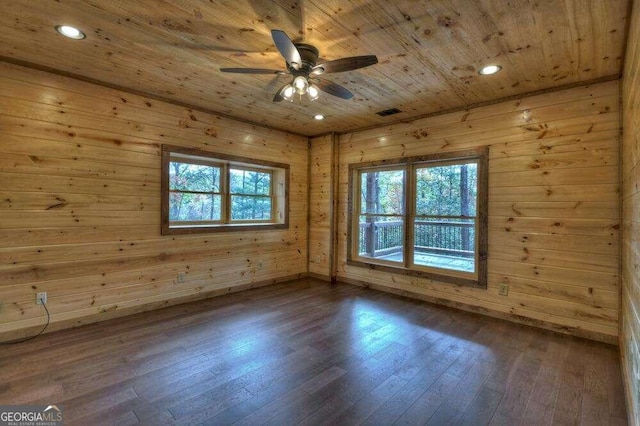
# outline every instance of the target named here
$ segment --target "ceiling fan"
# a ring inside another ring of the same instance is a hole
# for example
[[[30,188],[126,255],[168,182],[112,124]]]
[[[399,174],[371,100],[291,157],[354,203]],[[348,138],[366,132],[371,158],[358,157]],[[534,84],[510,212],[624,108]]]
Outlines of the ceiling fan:
[[[318,98],[320,90],[343,99],[351,99],[354,95],[346,88],[335,83],[316,77],[323,74],[349,71],[373,65],[378,63],[377,57],[373,55],[357,56],[338,59],[316,65],[319,53],[318,49],[311,45],[303,43],[294,43],[282,30],[271,30],[274,43],[286,62],[287,71],[255,68],[221,68],[220,71],[228,73],[293,75],[292,81],[281,87],[274,96],[273,102],[280,102],[284,100],[294,101],[296,93],[300,98],[305,94],[311,101]]]

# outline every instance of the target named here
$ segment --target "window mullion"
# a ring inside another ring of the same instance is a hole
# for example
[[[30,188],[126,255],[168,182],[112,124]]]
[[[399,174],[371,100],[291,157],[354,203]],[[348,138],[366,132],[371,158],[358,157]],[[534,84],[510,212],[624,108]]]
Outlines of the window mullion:
[[[220,195],[220,192],[202,191],[181,190],[179,189],[170,189],[169,192],[172,193],[188,194],[209,195]]]
[[[353,170],[350,177],[355,182],[355,186],[349,189],[351,190],[350,194],[352,197],[350,209],[355,209],[355,213],[349,213],[352,214],[350,223],[351,229],[351,247],[348,248],[352,258],[356,258],[359,257],[359,241],[360,237],[359,232],[359,226],[360,216],[362,212],[361,193],[363,170]]]
[[[222,210],[224,214],[224,223],[229,225],[231,214],[231,201],[230,178],[230,169],[229,164],[224,164],[224,172],[223,174],[224,178],[224,182],[223,186],[224,190],[222,199],[224,200],[224,204]]]
[[[274,174],[273,172],[269,172],[270,185],[270,189],[269,196],[271,200],[271,209],[270,216],[272,220],[276,217],[276,207],[275,197],[275,184]]]
[[[404,235],[404,244],[405,246],[403,251],[404,255],[403,259],[405,268],[410,268],[412,263],[413,255],[413,243],[414,239],[413,232],[413,224],[415,197],[415,191],[414,166],[408,164],[405,168],[405,196]]]

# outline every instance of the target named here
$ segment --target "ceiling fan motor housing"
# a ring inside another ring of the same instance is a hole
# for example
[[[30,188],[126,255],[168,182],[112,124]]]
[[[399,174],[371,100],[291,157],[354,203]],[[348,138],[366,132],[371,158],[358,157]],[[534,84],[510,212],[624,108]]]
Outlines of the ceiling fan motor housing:
[[[313,67],[315,66],[319,55],[318,49],[311,45],[303,43],[295,43],[295,47],[296,47],[299,53],[302,60],[302,63],[298,71],[289,64],[287,64],[289,71],[294,75],[308,75]]]

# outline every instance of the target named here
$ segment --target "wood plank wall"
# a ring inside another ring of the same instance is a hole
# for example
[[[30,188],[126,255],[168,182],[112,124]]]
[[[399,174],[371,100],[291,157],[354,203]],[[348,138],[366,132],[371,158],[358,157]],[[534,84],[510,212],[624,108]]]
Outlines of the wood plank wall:
[[[331,270],[331,201],[333,142],[331,134],[310,139],[310,162],[309,185],[310,197],[309,250],[309,275],[326,280],[330,280]]]
[[[623,223],[621,280],[622,290],[622,311],[620,343],[623,371],[627,393],[628,411],[631,424],[640,424],[640,383],[635,377],[640,371],[640,2],[636,0],[633,4],[622,85],[623,127],[622,156],[622,219]]]
[[[363,284],[444,304],[614,343],[618,335],[619,295],[619,82],[613,81],[590,86],[584,86],[395,125],[341,135],[339,145],[338,280]],[[489,283],[487,291],[346,265],[348,165],[352,163],[467,149],[486,145],[490,147]],[[328,162],[325,139],[312,140],[312,152],[325,154],[324,161],[316,156],[313,161]],[[497,294],[500,283],[509,284],[509,294],[506,298]],[[314,239],[328,235],[313,233],[311,246],[325,244]]]
[[[35,302],[35,292],[46,291],[54,329],[203,297],[209,294],[290,279],[307,274],[308,139],[231,120],[31,69],[0,63],[0,338],[9,339],[33,332],[43,323],[43,311]],[[285,157],[291,166],[291,195],[290,228],[286,230],[205,234],[190,236],[160,236],[160,147],[162,143],[191,147],[266,160],[280,161]],[[176,273],[186,271],[186,282],[176,283]]]

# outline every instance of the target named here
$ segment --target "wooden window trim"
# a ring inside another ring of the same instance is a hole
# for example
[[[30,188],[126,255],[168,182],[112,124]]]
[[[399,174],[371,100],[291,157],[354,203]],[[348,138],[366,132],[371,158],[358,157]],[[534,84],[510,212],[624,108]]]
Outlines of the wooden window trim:
[[[488,146],[475,149],[470,150],[359,163],[349,164],[348,193],[347,265],[418,277],[465,286],[487,289],[488,231]],[[413,212],[415,185],[414,171],[422,164],[433,163],[439,165],[456,164],[464,160],[472,160],[478,164],[477,181],[476,242],[476,276],[470,279],[467,273],[448,270],[443,274],[443,269],[413,265],[413,232],[406,232],[412,225],[416,215]],[[404,255],[402,264],[377,259],[365,260],[357,255],[358,245],[358,218],[360,214],[360,188],[355,174],[368,170],[393,170],[398,164],[405,168],[404,233]]]
[[[161,235],[175,235],[253,230],[289,229],[289,202],[290,168],[288,164],[262,160],[258,160],[244,157],[163,144],[161,150]],[[221,167],[220,192],[211,194],[221,195],[222,204],[221,221],[191,221],[178,224],[172,224],[169,219],[169,204],[170,200],[169,177],[169,165],[172,160],[172,154],[174,159],[186,156],[184,161],[190,163]],[[259,195],[263,197],[270,197],[272,201],[271,206],[271,220],[231,220],[231,195],[251,196],[244,194],[231,194],[229,186],[230,168],[263,172],[269,172],[271,176],[271,187],[269,196]],[[284,173],[284,190],[282,194],[278,194],[276,187],[276,177],[277,173]],[[282,204],[282,213],[284,217],[278,222],[278,203]]]

